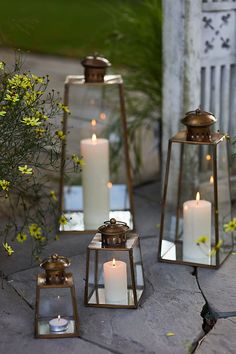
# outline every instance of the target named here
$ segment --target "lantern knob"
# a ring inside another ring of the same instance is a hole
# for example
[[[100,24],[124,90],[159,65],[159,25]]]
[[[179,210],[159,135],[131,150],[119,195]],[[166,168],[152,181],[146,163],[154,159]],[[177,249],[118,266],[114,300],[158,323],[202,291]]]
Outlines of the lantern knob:
[[[187,128],[187,140],[191,141],[202,142],[210,142],[212,137],[211,138],[211,134],[210,127],[217,121],[215,117],[212,113],[204,111],[199,108],[198,107],[195,111],[191,111],[187,112],[185,116],[181,121]]]
[[[99,55],[96,53],[92,54],[94,55],[90,55],[82,59],[81,62],[82,65],[85,69],[84,73],[85,81],[85,82],[90,83],[95,83],[104,82],[104,78],[106,71],[107,67],[111,66],[111,63],[105,58]]]
[[[64,282],[65,278],[65,269],[70,266],[70,262],[69,259],[63,256],[59,256],[57,253],[53,254],[42,262],[39,266],[44,269],[46,274],[46,280],[47,284],[60,284]]]
[[[109,221],[105,221],[103,225],[98,228],[98,232],[100,232],[102,236],[102,243],[104,247],[123,247],[126,241],[126,234],[129,229],[129,228],[126,223],[121,221],[117,221],[115,218],[111,218]]]

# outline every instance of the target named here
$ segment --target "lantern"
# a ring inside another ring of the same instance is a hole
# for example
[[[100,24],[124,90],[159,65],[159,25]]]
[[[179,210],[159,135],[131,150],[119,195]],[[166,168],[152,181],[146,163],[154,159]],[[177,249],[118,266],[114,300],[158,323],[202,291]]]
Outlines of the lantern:
[[[86,306],[117,308],[137,308],[142,296],[144,288],[144,283],[143,270],[139,238],[137,234],[128,230],[126,223],[112,219],[106,222],[98,229],[98,233],[94,237],[88,247],[87,252],[86,278],[85,291],[85,299],[84,301]]]
[[[35,328],[35,336],[38,338],[59,338],[79,336],[79,324],[75,291],[74,283],[72,274],[64,271],[70,264],[69,260],[65,257],[54,254],[42,262],[41,266],[46,272],[37,276],[36,293]]]
[[[169,141],[162,205],[160,230],[159,257],[160,261],[207,267],[218,268],[231,252],[233,247],[232,234],[224,232],[224,225],[231,220],[231,204],[228,159],[228,140],[226,135],[218,132],[212,133],[210,128],[216,121],[215,117],[210,113],[198,110],[188,112],[182,122],[188,129],[179,132],[173,137]]]
[[[63,122],[63,131],[65,138],[62,142],[61,174],[59,195],[60,211],[67,219],[67,224],[60,227],[60,231],[78,233],[90,231],[94,232],[103,221],[113,217],[124,220],[132,229],[134,222],[134,216],[130,162],[128,150],[127,130],[123,81],[121,75],[105,75],[107,67],[111,65],[105,58],[96,55],[87,57],[81,62],[85,69],[85,75],[66,76],[64,102],[66,106],[70,105],[71,115],[65,112]],[[82,169],[81,173],[74,171],[65,171],[65,167],[70,159]]]

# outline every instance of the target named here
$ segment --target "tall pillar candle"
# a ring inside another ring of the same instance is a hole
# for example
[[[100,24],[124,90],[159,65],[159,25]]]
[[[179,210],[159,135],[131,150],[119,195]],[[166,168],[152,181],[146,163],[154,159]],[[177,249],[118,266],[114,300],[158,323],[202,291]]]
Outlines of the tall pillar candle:
[[[106,262],[103,266],[104,274],[105,297],[106,303],[115,304],[127,304],[128,299],[127,286],[127,266],[125,262],[119,261],[113,259],[113,261]]]
[[[109,212],[110,208],[109,203],[109,191],[107,185],[109,178],[109,143],[107,139],[97,139],[95,133],[91,139],[83,139],[80,144],[81,154],[83,157],[85,163],[83,167],[82,174],[83,197],[84,219],[85,229],[97,229],[104,221],[109,219]]]
[[[183,207],[183,222],[184,226],[183,239],[183,261],[190,261],[198,263],[206,264],[210,264],[210,255],[209,255],[211,248],[211,202],[204,200],[200,200],[200,196],[198,192],[196,200],[191,200],[184,202]],[[201,236],[205,236],[204,242],[197,242]]]

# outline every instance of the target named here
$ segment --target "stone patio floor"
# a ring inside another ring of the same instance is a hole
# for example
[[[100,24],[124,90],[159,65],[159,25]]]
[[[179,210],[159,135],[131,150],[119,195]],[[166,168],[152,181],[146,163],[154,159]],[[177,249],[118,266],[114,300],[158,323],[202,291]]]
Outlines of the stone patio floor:
[[[85,253],[88,244],[93,235],[70,235],[62,236],[59,241],[51,241],[44,250],[45,257],[55,252],[69,257],[72,264],[70,268],[74,276],[78,301],[78,308],[80,319],[80,338],[53,339],[34,339],[34,320],[35,282],[36,274],[40,272],[39,267],[31,263],[30,249],[16,252],[14,257],[0,257],[0,269],[3,274],[2,286],[0,290],[0,354],[66,353],[71,354],[104,354],[108,353],[125,354],[181,354],[194,352],[198,354],[236,354],[236,256],[232,254],[218,271],[161,263],[157,263],[158,231],[157,227],[160,217],[160,183],[153,183],[135,188],[135,199],[137,230],[140,235],[145,277],[145,292],[140,306],[137,310],[85,308],[83,303],[85,268]],[[63,85],[65,73],[77,74],[77,61],[31,55],[27,57],[27,64],[34,72],[39,74],[46,70],[53,78],[52,86]],[[216,324],[207,334],[202,330],[203,320],[201,313],[204,306],[206,317]],[[9,61],[12,57],[12,53],[1,50],[0,55],[4,60]],[[172,332],[173,336],[167,336],[168,332]]]

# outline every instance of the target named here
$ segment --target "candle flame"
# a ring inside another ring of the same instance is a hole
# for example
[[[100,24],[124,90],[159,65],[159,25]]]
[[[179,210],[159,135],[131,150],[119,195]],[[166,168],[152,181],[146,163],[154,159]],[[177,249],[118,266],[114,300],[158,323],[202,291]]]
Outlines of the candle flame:
[[[199,202],[200,198],[200,194],[201,193],[197,192],[196,197],[197,205]]]
[[[116,266],[116,262],[114,257],[112,261],[112,266],[115,267]]]
[[[61,317],[62,316],[58,315],[58,321],[60,321]]]
[[[92,142],[95,143],[96,143],[97,139],[96,134],[92,134]]]
[[[100,115],[100,119],[102,120],[106,120],[106,114],[103,112],[101,112]]]
[[[215,177],[211,176],[209,181],[211,185],[212,184],[214,183],[214,178]]]
[[[211,155],[209,154],[206,155],[206,160],[209,161],[211,160]]]
[[[92,119],[91,122],[91,126],[93,127],[97,126],[95,125],[97,124],[96,119]]]
[[[110,181],[107,183],[107,186],[110,190],[112,187],[112,182]]]

